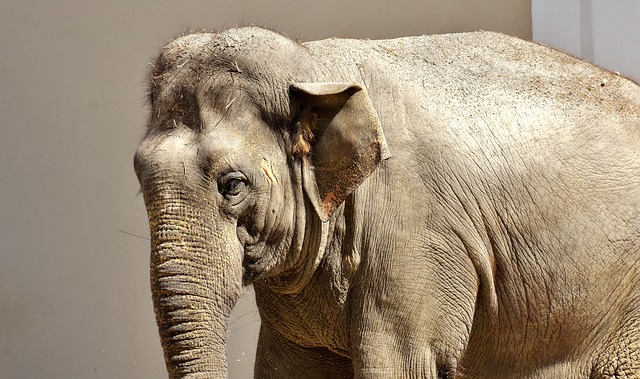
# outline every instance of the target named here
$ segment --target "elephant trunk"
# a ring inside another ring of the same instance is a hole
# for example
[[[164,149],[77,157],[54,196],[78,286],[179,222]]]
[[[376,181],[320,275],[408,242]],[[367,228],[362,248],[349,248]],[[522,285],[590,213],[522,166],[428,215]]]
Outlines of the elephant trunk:
[[[155,313],[170,378],[227,378],[226,340],[227,336],[227,324],[230,313],[238,298],[241,290],[241,256],[234,228],[222,225],[214,219],[214,207],[205,205],[202,198],[190,201],[185,191],[167,190],[158,193],[150,199],[145,195],[150,224],[152,241],[151,262],[151,285]]]

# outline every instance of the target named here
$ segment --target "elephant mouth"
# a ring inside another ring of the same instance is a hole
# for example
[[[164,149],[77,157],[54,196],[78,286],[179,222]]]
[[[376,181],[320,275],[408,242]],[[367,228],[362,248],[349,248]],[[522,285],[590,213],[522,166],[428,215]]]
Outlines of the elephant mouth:
[[[268,267],[269,260],[263,254],[265,242],[258,242],[260,243],[248,244],[243,247],[244,253],[243,264],[243,285],[249,285],[254,281],[260,279],[266,271]]]
[[[257,261],[251,261],[246,258],[243,262],[243,285],[245,286],[249,285],[260,278],[266,269],[266,263],[262,262],[259,258]]]
[[[243,284],[246,285],[250,284],[259,277],[266,270],[266,261],[263,254],[265,243],[260,241],[257,237],[252,236],[245,227],[240,226],[236,230],[238,241],[243,252]]]

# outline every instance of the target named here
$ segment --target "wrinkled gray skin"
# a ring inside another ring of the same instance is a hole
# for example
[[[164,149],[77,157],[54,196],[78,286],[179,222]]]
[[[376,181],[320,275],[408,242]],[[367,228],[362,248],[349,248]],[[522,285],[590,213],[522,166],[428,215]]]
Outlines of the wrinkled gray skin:
[[[454,34],[380,41],[328,40],[298,44],[277,34],[257,28],[241,28],[214,34],[192,34],[177,39],[162,49],[150,76],[150,113],[148,129],[134,160],[148,211],[152,239],[151,268],[153,299],[170,378],[226,378],[227,319],[244,285],[253,283],[262,321],[255,368],[255,378],[459,378],[506,379],[539,378],[640,378],[640,87],[626,79],[550,49],[495,33]]]

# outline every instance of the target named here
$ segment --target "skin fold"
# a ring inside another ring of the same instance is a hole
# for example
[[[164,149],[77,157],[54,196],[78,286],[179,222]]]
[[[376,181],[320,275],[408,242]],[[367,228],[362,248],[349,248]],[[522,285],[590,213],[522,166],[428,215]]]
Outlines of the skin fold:
[[[255,378],[361,378],[592,379],[640,377],[640,87],[629,80],[552,49],[496,33],[484,32],[414,37],[376,41],[330,39],[300,44],[263,28],[239,28],[216,33],[196,33],[177,38],[160,51],[149,77],[149,115],[146,133],[135,156],[135,167],[143,192],[151,229],[151,284],[156,315],[170,378],[226,378],[227,321],[244,285],[253,284],[262,321],[255,366]]]

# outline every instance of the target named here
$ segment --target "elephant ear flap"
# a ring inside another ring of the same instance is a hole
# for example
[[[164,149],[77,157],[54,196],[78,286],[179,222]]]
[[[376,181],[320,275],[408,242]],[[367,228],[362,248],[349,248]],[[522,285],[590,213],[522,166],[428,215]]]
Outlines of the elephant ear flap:
[[[303,165],[303,185],[306,193],[321,219],[325,222],[351,193],[373,172],[380,162],[391,157],[378,118],[365,88],[355,83],[331,82],[329,83],[297,83],[290,86],[292,104],[298,113],[294,128],[295,134],[292,153],[300,157]]]

